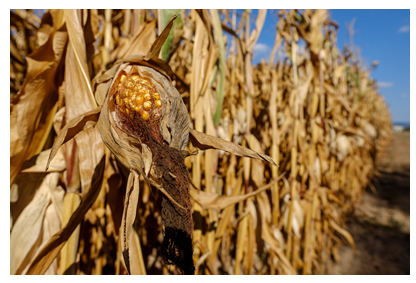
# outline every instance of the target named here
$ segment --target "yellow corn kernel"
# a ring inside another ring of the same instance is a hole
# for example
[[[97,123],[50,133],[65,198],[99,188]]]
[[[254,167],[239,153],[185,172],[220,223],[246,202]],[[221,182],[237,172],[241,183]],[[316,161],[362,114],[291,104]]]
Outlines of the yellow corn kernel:
[[[158,100],[154,100],[156,101],[154,102],[156,107],[159,108],[162,106],[161,100],[157,99]]]
[[[149,120],[150,117],[148,112],[144,111],[143,111],[141,115],[144,121],[145,119],[145,121]]]
[[[129,75],[122,73],[120,77],[119,89],[116,95],[115,102],[119,107],[120,111],[133,118],[135,113],[138,113],[143,120],[146,121],[150,119],[150,113],[155,105],[158,109],[162,106],[162,102],[160,100],[160,96],[151,80],[143,78],[137,73]]]
[[[143,100],[144,100],[143,96],[140,95],[136,97],[136,104],[141,105],[143,104]]]
[[[135,74],[131,76],[131,80],[135,82],[138,82],[140,78],[139,75]]]
[[[151,96],[149,92],[148,92],[144,94],[144,101],[150,101],[151,100]]]
[[[129,103],[129,107],[133,110],[135,106],[135,104],[133,100],[130,100]]]
[[[143,112],[143,108],[140,104],[140,106],[136,105],[134,108],[135,111],[140,113],[141,115]]]
[[[144,110],[148,111],[152,108],[152,104],[151,101],[145,101],[143,104],[143,106]]]

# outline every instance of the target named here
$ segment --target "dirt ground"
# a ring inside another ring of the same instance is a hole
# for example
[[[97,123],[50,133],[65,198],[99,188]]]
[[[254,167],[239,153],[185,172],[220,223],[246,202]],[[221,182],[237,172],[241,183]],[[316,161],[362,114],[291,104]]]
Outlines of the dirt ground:
[[[373,182],[377,191],[375,192],[368,188],[363,198],[363,202],[357,205],[353,215],[347,219],[348,229],[354,238],[356,245],[355,255],[349,245],[342,246],[339,250],[340,260],[329,268],[328,274],[337,275],[349,274],[360,275],[401,275],[410,274],[410,132],[395,133],[392,142],[387,151],[378,162],[378,169],[381,174]]]

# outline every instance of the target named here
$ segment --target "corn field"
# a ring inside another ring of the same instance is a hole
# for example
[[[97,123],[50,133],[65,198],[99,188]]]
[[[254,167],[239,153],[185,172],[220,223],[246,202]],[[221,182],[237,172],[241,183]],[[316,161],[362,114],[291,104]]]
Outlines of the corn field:
[[[338,259],[338,247],[348,242],[354,250],[354,239],[345,227],[345,218],[352,211],[377,172],[375,162],[391,140],[391,118],[388,108],[370,75],[371,69],[362,65],[354,53],[336,48],[338,24],[331,20],[327,10],[274,10],[278,18],[273,49],[269,58],[253,65],[253,51],[264,25],[267,11],[214,10],[10,10],[10,274],[326,274],[330,262]],[[140,80],[140,91],[134,94],[127,89],[135,79]]]

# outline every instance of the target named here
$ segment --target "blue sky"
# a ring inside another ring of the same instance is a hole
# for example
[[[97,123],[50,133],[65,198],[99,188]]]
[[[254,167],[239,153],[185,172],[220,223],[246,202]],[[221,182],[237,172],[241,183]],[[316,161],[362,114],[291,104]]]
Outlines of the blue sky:
[[[393,122],[401,122],[410,123],[410,10],[386,9],[363,10],[355,9],[351,10],[345,9],[337,9],[335,10],[329,10],[330,18],[339,24],[337,44],[340,50],[349,42],[347,24],[351,23],[354,18],[354,35],[353,39],[354,45],[358,47],[360,51],[360,56],[364,64],[369,67],[373,61],[378,61],[379,65],[371,72],[370,76],[376,80],[378,84],[380,94],[385,97],[385,101],[389,106],[392,116]],[[256,47],[257,52],[254,55],[254,63],[258,62],[261,57],[268,59],[274,40],[276,24],[278,20],[277,14],[277,10],[268,10],[266,21]]]

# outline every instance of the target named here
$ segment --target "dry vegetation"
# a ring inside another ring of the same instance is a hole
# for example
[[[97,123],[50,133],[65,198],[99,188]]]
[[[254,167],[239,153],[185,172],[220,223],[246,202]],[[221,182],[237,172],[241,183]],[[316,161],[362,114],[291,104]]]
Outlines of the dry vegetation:
[[[186,107],[189,125],[183,122],[176,147],[173,133],[159,129],[164,138],[172,133],[172,142],[165,152],[175,154],[171,149],[182,150],[189,179],[190,206],[193,218],[193,259],[196,274],[326,274],[329,262],[338,257],[337,248],[346,241],[354,248],[354,241],[345,227],[345,217],[360,200],[375,171],[375,161],[391,139],[391,123],[389,111],[369,74],[370,70],[360,66],[352,53],[345,50],[342,54],[336,47],[337,24],[329,20],[327,11],[275,11],[279,18],[273,50],[268,62],[252,65],[252,54],[265,20],[266,11],[259,11],[256,18],[250,11],[194,10],[49,10],[39,18],[34,10],[12,10],[11,14],[10,69],[11,117],[10,132],[11,274],[126,274],[128,270],[134,274],[180,274],[182,269],[164,263],[162,246],[166,221],[164,202],[181,206],[180,197],[189,193],[186,187],[178,197],[157,180],[159,166],[146,149],[120,134],[122,143],[111,146],[109,140],[112,124],[105,111],[113,89],[108,83],[117,82],[124,63],[131,66],[146,65],[161,74],[157,81],[170,78],[177,90],[160,94],[162,101],[170,100]],[[156,39],[173,14],[179,14],[168,37]],[[175,117],[167,117],[167,123],[175,122]],[[166,39],[158,60],[159,48]],[[195,151],[212,148],[223,150]]]

